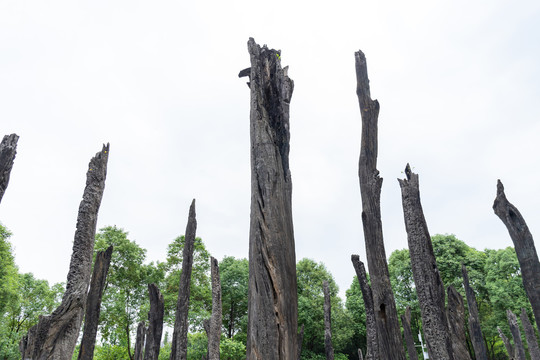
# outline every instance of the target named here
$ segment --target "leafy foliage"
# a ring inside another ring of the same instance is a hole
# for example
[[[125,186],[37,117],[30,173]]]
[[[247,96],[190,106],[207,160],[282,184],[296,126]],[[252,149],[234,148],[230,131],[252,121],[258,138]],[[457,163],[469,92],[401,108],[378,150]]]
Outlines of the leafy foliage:
[[[222,294],[222,302],[223,324],[227,338],[231,338],[234,336],[238,339],[247,339],[247,323],[248,299],[249,264],[247,259],[236,259],[233,257],[224,257],[219,265]]]

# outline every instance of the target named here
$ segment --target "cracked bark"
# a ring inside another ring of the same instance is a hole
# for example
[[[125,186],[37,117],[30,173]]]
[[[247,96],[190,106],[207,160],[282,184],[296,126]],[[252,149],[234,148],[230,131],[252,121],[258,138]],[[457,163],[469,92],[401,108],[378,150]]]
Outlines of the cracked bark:
[[[453,350],[454,358],[458,360],[472,360],[468,350],[465,329],[466,329],[465,322],[465,311],[464,302],[462,297],[452,285],[447,288],[448,302],[446,312]]]
[[[218,261],[215,258],[211,257],[211,271],[212,293],[212,313],[209,326],[208,339],[208,360],[220,360],[220,341],[222,321],[222,312],[221,289]]]
[[[146,334],[146,330],[145,323],[143,322],[139,322],[137,329],[134,356],[133,360],[143,360],[143,352]]]
[[[538,343],[534,329],[531,324],[524,308],[522,308],[520,316],[524,331],[527,343],[530,356],[532,360],[540,360],[540,351]]]
[[[476,299],[474,292],[470,285],[466,266],[462,264],[462,268],[463,282],[468,305],[469,315],[469,332],[475,355],[476,360],[488,360],[487,351],[480,326],[479,315]]]
[[[507,310],[507,317],[514,343],[515,359],[518,360],[526,360],[525,350],[523,344],[519,327],[516,316],[511,310]]]
[[[280,52],[257,45],[251,37],[247,45],[251,60],[250,83],[251,194],[250,232],[249,241],[249,293],[247,343],[247,360],[296,360],[298,348],[297,339],[297,319],[298,315],[296,265],[291,200],[292,185],[289,167],[289,106],[293,89],[293,82],[287,75],[287,68],[281,68]]]
[[[103,194],[107,169],[109,145],[107,144],[91,159],[86,177],[86,185],[79,208],[70,267],[67,277],[67,283],[61,304],[51,315],[41,316],[38,323],[29,330],[27,335],[21,340],[20,349],[23,359],[42,360],[46,359],[63,360],[71,360],[79,334],[84,313],[92,268],[93,252],[98,212]]]
[[[158,360],[160,349],[162,332],[163,330],[164,308],[164,300],[163,296],[156,285],[152,283],[148,285],[150,304],[150,309],[148,313],[148,326],[146,338],[146,342],[144,360]]]
[[[327,360],[334,360],[334,352],[332,344],[331,319],[331,308],[329,288],[328,281],[323,281],[324,305],[324,314],[325,336],[325,354]]]
[[[412,332],[410,324],[411,320],[411,311],[408,305],[405,312],[402,316],[401,314],[401,319],[403,327],[405,341],[409,357],[409,360],[418,360],[418,355],[416,349]]]
[[[359,102],[362,120],[361,152],[359,162],[359,177],[363,211],[362,216],[365,244],[373,298],[375,319],[377,327],[380,355],[382,359],[397,359],[402,360],[406,359],[403,345],[394,296],[391,286],[383,238],[380,204],[380,199],[382,180],[376,167],[377,163],[378,143],[378,125],[379,101],[371,99],[365,54],[360,51],[355,53],[357,82],[357,94]]]
[[[407,164],[405,171],[407,179],[398,179],[402,193],[402,200],[408,243],[415,286],[419,301],[425,338],[430,358],[439,360],[454,359],[451,340],[445,310],[445,290],[437,266],[429,233],[420,200],[419,184],[418,175],[411,172],[410,166]]]
[[[5,135],[0,145],[0,203],[2,199],[9,182],[10,175],[16,154],[16,149],[19,136],[15,134]]]
[[[498,326],[497,329],[497,330],[504,344],[506,350],[508,354],[510,359],[514,359],[514,348],[507,337],[506,336]]]
[[[170,360],[187,360],[187,343],[188,321],[188,314],[190,291],[191,275],[192,271],[194,244],[197,225],[195,207],[195,200],[193,200],[189,210],[188,221],[185,234],[185,239],[183,253],[182,270],[180,280],[179,293],[177,303],[173,336],[171,347],[171,351]]]

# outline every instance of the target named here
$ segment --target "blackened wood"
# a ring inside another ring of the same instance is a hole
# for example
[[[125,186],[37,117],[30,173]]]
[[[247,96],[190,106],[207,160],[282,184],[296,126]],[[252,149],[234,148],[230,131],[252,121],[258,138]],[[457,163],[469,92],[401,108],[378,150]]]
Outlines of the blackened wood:
[[[510,310],[507,310],[507,317],[511,333],[514,341],[515,357],[516,360],[526,360],[526,357],[524,348],[518,323],[516,315]]]
[[[163,327],[164,311],[164,300],[163,296],[156,285],[152,283],[148,285],[150,304],[150,309],[148,313],[148,325],[144,358],[144,360],[158,360],[160,350]]]
[[[104,288],[114,246],[110,246],[107,250],[98,252],[94,264],[91,281],[86,304],[85,316],[84,321],[83,334],[79,350],[78,360],[92,360],[93,358],[101,305],[102,297]]]
[[[405,356],[394,296],[391,286],[383,238],[380,204],[380,199],[382,180],[376,167],[378,150],[378,125],[379,101],[371,99],[366,59],[362,51],[355,52],[357,84],[357,92],[362,120],[361,149],[359,163],[359,176],[362,204],[362,218],[366,251],[373,298],[375,319],[377,326],[380,356],[383,359],[395,359],[406,360]]]
[[[466,266],[462,264],[462,269],[463,281],[469,312],[469,332],[475,355],[476,360],[488,360],[487,351],[480,326],[479,315],[476,299],[474,292],[470,285]]]
[[[522,308],[520,316],[524,331],[528,347],[529,354],[532,360],[540,360],[540,351],[534,329],[531,324],[524,308]]]
[[[503,342],[510,359],[515,359],[514,356],[514,348],[507,337],[506,336],[498,326],[497,329],[497,330]]]
[[[439,360],[454,359],[451,340],[449,333],[445,310],[445,292],[443,283],[438,270],[429,233],[420,200],[418,175],[411,172],[410,166],[407,164],[405,171],[407,179],[398,179],[402,193],[402,200],[408,243],[415,286],[419,301],[425,338],[430,358]]]
[[[302,324],[300,331],[298,335],[298,355],[297,359],[300,360],[301,360],[302,345],[303,341],[304,333],[304,324]]]
[[[325,354],[327,360],[334,360],[334,352],[332,344],[331,319],[331,306],[329,288],[328,281],[324,280],[322,286],[323,284],[324,302],[324,317],[325,339]]]
[[[38,324],[31,328],[26,336],[21,340],[20,348],[23,359],[38,359],[71,360],[79,335],[87,298],[87,293],[91,277],[93,252],[98,212],[103,194],[107,169],[107,163],[109,152],[109,144],[103,146],[102,150],[91,159],[86,177],[86,185],[79,208],[70,267],[67,277],[67,284],[62,301],[58,308],[50,315],[40,317]]]
[[[208,360],[220,360],[220,341],[222,322],[222,310],[221,291],[221,287],[218,262],[215,258],[211,257],[211,271],[212,293],[212,313],[209,326],[208,341]]]
[[[251,37],[247,46],[251,60],[250,87],[251,189],[250,239],[249,244],[249,289],[247,343],[247,360],[274,360],[297,360],[297,320],[298,316],[296,263],[291,200],[292,186],[289,165],[289,106],[293,89],[293,82],[287,75],[287,68],[281,68],[280,52],[257,45]]]
[[[187,343],[188,321],[188,314],[190,291],[191,275],[192,271],[194,244],[197,225],[195,207],[195,198],[190,207],[188,221],[186,228],[183,253],[182,270],[180,278],[179,292],[176,309],[175,322],[171,350],[170,360],[187,360]]]
[[[359,259],[359,255],[352,255],[351,258],[359,283],[364,302],[366,315],[366,337],[367,343],[366,360],[379,360],[379,345],[374,310],[372,291],[367,279],[367,276],[364,265]]]
[[[504,187],[500,180],[498,180],[497,187],[497,194],[493,206],[495,214],[500,218],[507,228],[514,245],[515,251],[520,264],[523,284],[533,310],[537,327],[540,323],[540,275],[540,265],[533,238],[524,219],[516,207],[508,201],[504,192]]]
[[[408,305],[405,312],[401,317],[405,341],[407,347],[407,351],[409,356],[409,360],[418,360],[418,355],[416,349],[412,332],[410,324],[411,320],[411,310]]]
[[[15,134],[5,135],[0,145],[0,203],[2,199],[9,182],[10,175],[16,154],[16,149],[19,136]]]
[[[455,360],[471,360],[471,358],[467,345],[464,302],[462,297],[452,285],[447,288],[448,304],[446,309],[447,319],[451,337],[454,356]]]
[[[143,322],[139,322],[137,329],[134,356],[133,360],[143,360],[144,350],[144,346],[146,335],[146,330],[145,323]]]

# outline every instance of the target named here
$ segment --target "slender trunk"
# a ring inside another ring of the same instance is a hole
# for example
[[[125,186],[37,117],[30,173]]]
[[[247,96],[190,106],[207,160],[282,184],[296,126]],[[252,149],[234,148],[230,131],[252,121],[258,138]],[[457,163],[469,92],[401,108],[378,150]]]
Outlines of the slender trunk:
[[[524,308],[522,308],[520,316],[523,327],[525,334],[526,339],[531,360],[540,360],[540,351],[534,329],[531,324]]]
[[[251,58],[250,83],[251,100],[250,121],[251,155],[251,203],[249,257],[249,290],[247,344],[247,360],[296,360],[298,348],[297,339],[297,322],[298,314],[296,266],[291,197],[292,190],[291,175],[289,168],[289,106],[293,89],[293,82],[287,75],[287,68],[282,69],[279,51],[261,47],[251,38],[248,43],[248,50]]]
[[[163,327],[164,309],[164,300],[163,296],[156,285],[152,283],[148,285],[150,304],[150,309],[148,313],[148,317],[149,323],[147,331],[144,360],[158,360],[160,350]]]
[[[221,287],[218,262],[215,258],[211,257],[211,270],[212,292],[212,313],[210,323],[208,338],[208,360],[220,360],[220,341],[222,321]]]
[[[61,305],[50,315],[40,317],[38,324],[31,328],[26,336],[21,340],[20,347],[22,359],[42,359],[71,360],[79,334],[84,313],[92,269],[92,261],[98,211],[103,194],[106,175],[109,146],[108,144],[90,161],[87,176],[86,185],[83,195],[83,199],[80,204],[69,272],[67,276],[67,283]]]
[[[509,340],[499,327],[497,327],[497,330],[505,346],[505,347],[510,359],[514,359],[514,349],[512,345]]]
[[[143,360],[144,347],[146,332],[145,323],[143,322],[139,322],[137,329],[136,341],[135,345],[134,356],[134,360]]]
[[[411,310],[409,306],[407,306],[406,310],[404,315],[401,315],[402,327],[403,325],[404,336],[406,344],[409,357],[409,360],[418,360],[418,355],[416,349],[412,332],[410,324],[411,318]]]
[[[355,269],[361,290],[364,302],[366,315],[366,335],[367,343],[366,360],[376,360],[380,359],[379,354],[379,346],[374,309],[372,291],[367,279],[364,264],[359,259],[359,255],[352,255],[351,260]]]
[[[359,360],[363,360],[362,350],[359,348],[358,349],[358,354]]]
[[[517,257],[521,268],[523,284],[532,307],[536,323],[538,328],[540,321],[540,275],[540,265],[533,238],[524,219],[516,207],[509,202],[505,196],[503,184],[499,180],[497,184],[497,195],[493,205],[494,212],[500,218],[507,228],[514,245]]]
[[[469,281],[468,274],[466,267],[462,263],[462,268],[463,282],[468,305],[469,315],[469,331],[476,359],[477,360],[487,360],[487,352],[486,347],[480,325],[478,308],[475,295],[473,290],[470,285]]]
[[[380,355],[381,359],[393,359],[406,360],[405,356],[394,296],[391,286],[383,238],[380,204],[380,199],[382,180],[376,167],[377,163],[378,143],[378,124],[379,102],[371,99],[365,54],[360,51],[355,53],[357,82],[357,94],[359,102],[362,120],[362,126],[361,149],[359,163],[359,177],[363,211],[362,216],[365,244],[373,298],[375,319],[377,327]]]
[[[125,327],[126,336],[127,340],[127,344],[126,349],[127,347],[128,355],[129,359],[134,360],[134,354],[132,354],[131,349],[131,337],[130,326],[130,322],[128,321]]]
[[[5,135],[0,145],[0,203],[2,199],[9,182],[10,174],[14,161],[16,154],[16,149],[19,136],[15,134]]]
[[[195,200],[193,200],[190,207],[188,221],[185,234],[185,240],[183,254],[182,270],[180,280],[179,293],[177,302],[175,322],[171,350],[170,360],[187,360],[187,343],[188,321],[188,314],[193,257],[194,244],[197,224],[195,209]]]
[[[113,250],[113,246],[110,246],[107,250],[98,252],[95,262],[90,285],[90,289],[88,293],[84,322],[83,335],[79,349],[78,360],[93,360],[95,342],[97,333],[101,302],[104,288]]]
[[[300,360],[301,360],[302,345],[303,341],[304,333],[304,324],[302,324],[301,329],[298,335],[298,355],[297,359]]]
[[[465,319],[465,311],[464,302],[462,297],[452,285],[447,288],[448,302],[446,310],[447,319],[451,338],[454,357],[457,360],[472,360],[467,346]]]
[[[430,358],[439,360],[454,359],[451,340],[445,313],[445,297],[444,286],[438,270],[429,233],[420,200],[419,184],[418,175],[411,172],[409,164],[405,170],[407,179],[398,179],[401,189],[405,223],[408,237],[408,243],[415,286],[419,301],[425,338]]]
[[[327,281],[323,281],[324,305],[324,314],[325,336],[325,354],[327,360],[334,360],[334,352],[332,344],[331,319],[331,306],[330,299],[329,286]]]
[[[526,360],[525,350],[523,344],[519,327],[516,315],[510,310],[507,310],[507,316],[509,325],[513,339],[514,343],[515,352],[515,356],[516,360]]]

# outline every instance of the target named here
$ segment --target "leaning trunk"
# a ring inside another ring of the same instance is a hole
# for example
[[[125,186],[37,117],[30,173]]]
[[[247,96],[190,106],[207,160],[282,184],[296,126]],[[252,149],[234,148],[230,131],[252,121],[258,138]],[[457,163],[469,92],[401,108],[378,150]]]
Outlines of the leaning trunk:
[[[524,308],[522,308],[520,316],[524,331],[527,343],[530,356],[532,360],[540,359],[540,351],[534,329],[531,324]]]
[[[454,355],[455,360],[471,360],[467,345],[465,329],[465,309],[463,299],[462,297],[452,285],[447,288],[448,299],[448,303],[446,311]]]
[[[325,336],[325,348],[326,360],[334,360],[334,352],[332,344],[331,319],[331,307],[329,289],[328,281],[323,281],[324,305],[324,314]]]
[[[248,49],[251,57],[250,84],[251,99],[250,122],[251,154],[251,201],[249,259],[249,295],[247,341],[247,360],[296,360],[298,347],[297,342],[297,319],[298,315],[296,267],[291,198],[292,186],[289,165],[289,106],[293,89],[293,82],[287,75],[287,68],[281,68],[280,52],[259,46],[251,37],[248,43]]]
[[[515,360],[526,360],[525,352],[517,319],[516,315],[510,310],[507,310],[507,316],[510,329],[513,339],[514,343],[515,355]]]
[[[503,342],[506,350],[508,354],[510,359],[514,359],[514,349],[512,345],[509,340],[499,327],[497,327],[497,332],[498,330],[499,335]]]
[[[209,326],[208,339],[208,360],[220,360],[220,341],[222,321],[221,287],[218,262],[215,258],[211,257],[211,270],[212,292],[212,313]]]
[[[476,360],[488,360],[487,351],[483,337],[480,325],[479,316],[476,299],[474,292],[469,283],[468,273],[466,267],[462,263],[462,268],[463,282],[468,305],[469,315],[469,331],[471,340],[475,354]]]
[[[0,203],[2,199],[9,182],[10,174],[14,161],[16,154],[16,149],[19,136],[15,134],[5,135],[0,145]]]
[[[410,324],[411,320],[411,310],[409,306],[407,306],[406,310],[404,315],[401,315],[401,318],[405,340],[409,357],[409,360],[418,360],[418,355],[416,349],[412,332]]]

